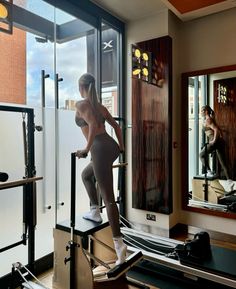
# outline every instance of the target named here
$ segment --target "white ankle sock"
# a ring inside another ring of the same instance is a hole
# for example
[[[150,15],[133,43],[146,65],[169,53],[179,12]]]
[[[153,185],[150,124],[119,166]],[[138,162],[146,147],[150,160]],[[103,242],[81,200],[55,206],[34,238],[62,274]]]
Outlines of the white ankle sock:
[[[228,192],[232,192],[234,188],[234,181],[230,179],[229,178],[226,182],[226,191]]]
[[[114,237],[113,240],[116,253],[117,257],[116,265],[118,265],[124,263],[126,258],[127,247],[125,243],[123,241],[122,237]]]
[[[92,206],[90,207],[90,211],[84,214],[83,217],[85,219],[100,223],[101,221],[102,223],[102,219],[100,213],[99,206],[93,205],[95,206]]]

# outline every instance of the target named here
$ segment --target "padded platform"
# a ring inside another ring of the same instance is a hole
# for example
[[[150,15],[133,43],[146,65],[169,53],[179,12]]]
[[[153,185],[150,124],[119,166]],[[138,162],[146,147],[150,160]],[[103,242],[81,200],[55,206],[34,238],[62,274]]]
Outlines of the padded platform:
[[[89,220],[85,220],[82,216],[82,214],[77,216],[76,217],[74,234],[84,237],[94,233],[104,228],[109,226],[109,222],[108,222],[106,214],[101,214],[103,220],[101,223],[97,223]],[[70,227],[70,220],[66,220],[57,224],[56,225],[56,229],[62,230],[63,231],[70,232],[71,228]]]
[[[212,255],[209,259],[203,261],[192,258],[188,258],[184,256],[180,256],[180,260],[181,264],[185,265],[206,271],[212,273],[220,275],[225,277],[235,279],[236,281],[236,250],[233,250],[220,247],[211,245],[211,249]]]
[[[205,176],[203,175],[197,175],[192,178],[195,179],[204,180],[205,178]],[[213,180],[218,179],[218,176],[217,175],[213,175],[212,177],[207,176],[206,178],[209,180]]]
[[[151,261],[146,260],[142,260],[135,266],[130,269],[127,274],[127,277],[134,279],[139,281],[156,287],[162,289],[190,289],[190,288],[194,289],[198,288],[199,289],[232,289],[232,287],[225,286],[205,279],[199,278],[194,279],[191,275],[186,275],[179,271],[156,263]]]

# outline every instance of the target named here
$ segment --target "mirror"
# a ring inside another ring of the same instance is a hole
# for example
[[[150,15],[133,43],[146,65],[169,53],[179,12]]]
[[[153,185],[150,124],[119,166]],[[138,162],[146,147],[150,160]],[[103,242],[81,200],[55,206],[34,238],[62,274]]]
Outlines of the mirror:
[[[182,182],[184,187],[183,204],[184,209],[199,212],[227,217],[236,218],[236,130],[236,65],[221,67],[186,73],[182,74],[183,116],[182,124],[183,132],[183,159],[184,169]]]

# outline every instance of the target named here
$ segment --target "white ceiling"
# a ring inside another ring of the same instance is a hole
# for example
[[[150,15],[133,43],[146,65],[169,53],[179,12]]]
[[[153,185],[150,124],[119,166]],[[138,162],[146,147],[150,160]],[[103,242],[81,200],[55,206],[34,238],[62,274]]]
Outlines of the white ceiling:
[[[164,9],[169,9],[178,16],[181,20],[186,21],[190,20],[229,9],[236,7],[236,0],[227,0],[223,2],[190,12],[189,13],[181,14],[170,4],[168,0],[90,0],[95,3],[99,6],[106,10],[123,21],[126,22],[132,21],[147,17],[155,14]],[[196,0],[188,0],[191,1],[198,1]]]
[[[157,13],[157,11],[159,11],[167,8],[165,4],[160,0],[93,0],[91,1],[103,8],[115,16],[126,22],[141,19]]]

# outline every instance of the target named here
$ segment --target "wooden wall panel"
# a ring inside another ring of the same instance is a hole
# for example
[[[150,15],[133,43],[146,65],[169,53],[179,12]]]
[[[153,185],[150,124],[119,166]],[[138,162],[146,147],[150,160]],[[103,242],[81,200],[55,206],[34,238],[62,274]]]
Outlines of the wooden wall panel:
[[[216,120],[222,131],[225,142],[225,157],[227,166],[229,173],[231,179],[236,180],[236,145],[235,147],[236,141],[236,128],[235,130],[236,122],[236,78],[229,78],[227,79],[223,79],[214,81],[214,108]],[[218,83],[226,87],[227,87],[229,100],[227,104],[219,103],[218,100]]]
[[[152,53],[154,59],[156,59],[160,65],[162,77],[165,79],[162,88],[135,78],[132,79],[132,172],[133,176],[132,183],[132,206],[136,208],[155,212],[159,212],[168,214],[172,212],[172,157],[171,153],[172,133],[172,79],[171,75],[172,71],[172,61],[171,57],[172,45],[172,41],[169,36],[142,42],[137,44],[138,47]]]

